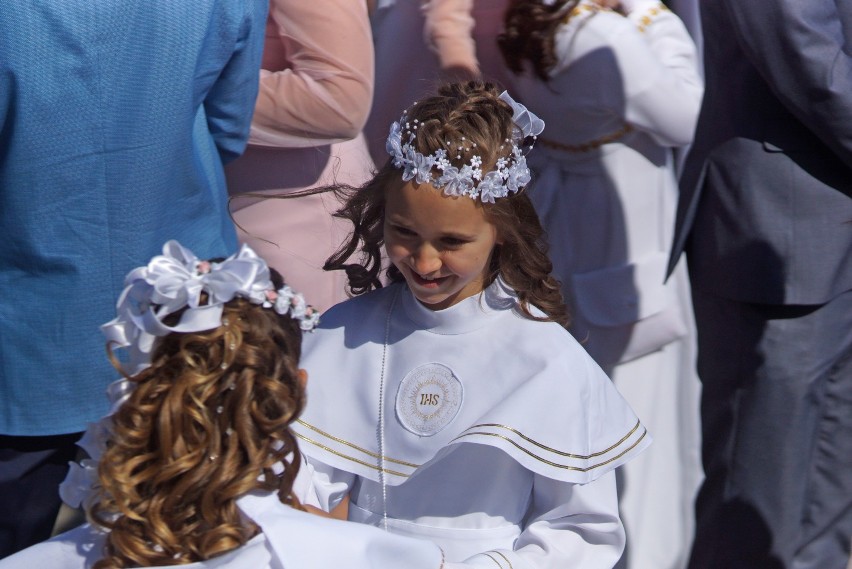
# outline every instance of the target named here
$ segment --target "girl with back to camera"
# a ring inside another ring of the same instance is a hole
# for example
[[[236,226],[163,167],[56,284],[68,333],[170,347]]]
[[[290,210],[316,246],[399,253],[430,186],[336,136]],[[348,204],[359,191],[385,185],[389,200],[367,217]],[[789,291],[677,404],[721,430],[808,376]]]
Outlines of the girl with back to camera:
[[[447,558],[446,567],[559,568],[610,568],[616,563],[624,546],[613,470],[639,453],[651,442],[647,432],[604,374],[566,330],[567,314],[545,250],[541,227],[523,188],[530,181],[523,146],[542,130],[544,123],[491,84],[450,84],[410,107],[392,128],[387,142],[391,159],[366,186],[355,192],[341,213],[355,224],[351,240],[326,266],[346,270],[355,297],[326,312],[321,326],[306,340],[304,364],[312,378],[305,415],[292,426],[308,462],[299,479],[299,497],[326,510],[332,510],[349,495],[349,519],[438,543]],[[380,289],[382,245],[392,265],[387,269],[390,285]],[[346,264],[360,250],[361,262]]]
[[[296,569],[344,567],[399,569],[402,556],[406,567],[440,568],[441,552],[432,544],[392,536],[375,529],[307,514],[292,496],[291,487],[299,467],[299,455],[289,426],[303,408],[305,372],[298,368],[303,330],[311,330],[318,315],[247,247],[222,262],[201,261],[173,240],[150,263],[129,273],[118,306],[118,317],[103,327],[110,344],[130,348],[130,374],[109,388],[115,412],[90,427],[80,444],[92,457],[75,466],[60,491],[66,503],[86,506],[89,523],[0,561],[1,569],[105,569],[135,567],[169,567],[239,569]]]

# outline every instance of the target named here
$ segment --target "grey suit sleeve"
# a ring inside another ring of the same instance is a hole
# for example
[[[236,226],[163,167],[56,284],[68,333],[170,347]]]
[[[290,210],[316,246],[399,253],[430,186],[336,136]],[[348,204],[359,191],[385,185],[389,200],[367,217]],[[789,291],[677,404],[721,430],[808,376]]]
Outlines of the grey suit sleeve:
[[[852,50],[852,0],[723,0],[735,29],[731,30],[752,64],[756,67],[782,104],[821,139],[847,164],[852,166]]]

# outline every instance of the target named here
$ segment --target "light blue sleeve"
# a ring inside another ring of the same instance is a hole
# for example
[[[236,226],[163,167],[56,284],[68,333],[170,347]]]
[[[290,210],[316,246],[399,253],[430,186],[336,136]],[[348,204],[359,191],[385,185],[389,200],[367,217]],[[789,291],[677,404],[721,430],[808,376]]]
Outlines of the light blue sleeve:
[[[204,103],[209,130],[224,164],[242,155],[248,138],[258,87],[268,8],[268,0],[244,0],[245,10],[236,46],[231,58],[211,88]]]

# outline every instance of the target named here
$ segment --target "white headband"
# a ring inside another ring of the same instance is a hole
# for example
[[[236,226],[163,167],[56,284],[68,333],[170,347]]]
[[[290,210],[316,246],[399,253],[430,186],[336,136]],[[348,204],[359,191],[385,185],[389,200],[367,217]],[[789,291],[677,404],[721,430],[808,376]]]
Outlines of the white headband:
[[[443,188],[444,195],[453,196],[465,195],[474,199],[479,198],[482,202],[493,203],[495,199],[517,192],[530,182],[530,172],[520,146],[527,137],[535,138],[544,130],[544,122],[523,105],[514,101],[505,90],[499,98],[510,105],[513,111],[513,121],[514,125],[512,139],[504,141],[511,144],[511,153],[497,160],[494,170],[482,173],[482,157],[475,155],[459,169],[451,164],[448,152],[452,153],[454,147],[459,153],[456,158],[461,159],[460,151],[472,149],[464,146],[466,142],[464,138],[455,145],[450,141],[446,142],[448,149],[439,149],[427,156],[416,151],[413,144],[418,126],[418,120],[408,121],[406,111],[399,122],[393,122],[386,143],[386,150],[392,158],[394,167],[403,169],[402,178],[404,182],[415,178],[417,183],[429,183],[437,188]],[[441,174],[433,174],[432,169],[440,170]],[[403,143],[403,134],[407,134],[407,141]]]

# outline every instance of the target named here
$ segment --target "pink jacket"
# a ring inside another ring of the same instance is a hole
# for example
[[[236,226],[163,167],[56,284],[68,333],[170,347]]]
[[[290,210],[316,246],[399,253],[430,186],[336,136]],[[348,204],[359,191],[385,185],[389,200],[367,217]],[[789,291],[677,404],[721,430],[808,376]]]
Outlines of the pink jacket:
[[[283,147],[306,147],[354,138],[361,131],[369,113],[373,93],[374,65],[372,37],[366,6],[363,0],[271,0],[259,89],[249,144]]]

